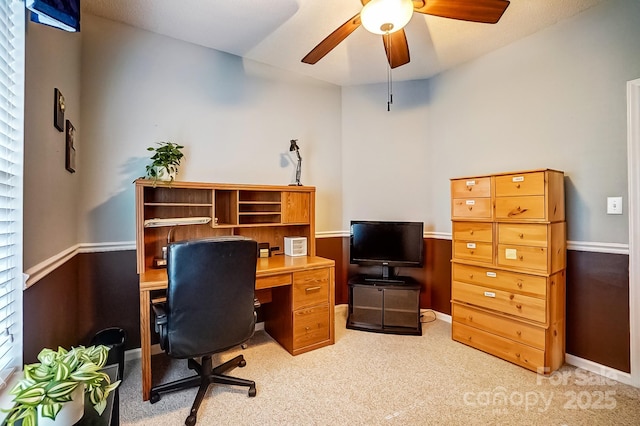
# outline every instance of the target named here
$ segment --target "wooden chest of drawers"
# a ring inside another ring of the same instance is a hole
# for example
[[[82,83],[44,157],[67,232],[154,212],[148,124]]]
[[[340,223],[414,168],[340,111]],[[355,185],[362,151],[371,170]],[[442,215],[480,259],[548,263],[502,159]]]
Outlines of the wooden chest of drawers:
[[[549,373],[559,368],[564,362],[565,340],[565,296],[566,230],[564,200],[564,173],[553,170],[546,169],[451,180],[452,256],[452,335],[453,339],[538,372]]]

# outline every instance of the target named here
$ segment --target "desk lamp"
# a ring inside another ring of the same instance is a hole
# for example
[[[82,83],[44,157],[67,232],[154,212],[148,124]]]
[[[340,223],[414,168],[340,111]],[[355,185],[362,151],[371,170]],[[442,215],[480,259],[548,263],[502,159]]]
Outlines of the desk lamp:
[[[297,144],[297,140],[293,139],[295,140],[290,140],[290,146],[289,151],[291,152],[295,151],[297,156],[296,177],[296,183],[293,183],[289,185],[298,186],[303,186],[300,182],[301,174],[301,163],[302,159],[299,153],[299,147]]]

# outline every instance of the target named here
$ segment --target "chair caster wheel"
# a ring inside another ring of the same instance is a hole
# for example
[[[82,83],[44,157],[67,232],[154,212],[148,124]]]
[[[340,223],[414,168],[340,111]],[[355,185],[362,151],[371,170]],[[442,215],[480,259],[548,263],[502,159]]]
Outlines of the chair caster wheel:
[[[152,394],[150,396],[149,402],[152,404],[154,404],[158,402],[161,398],[160,394],[156,393]]]
[[[248,392],[248,396],[251,397],[255,397],[257,393],[257,392],[255,387],[250,387]]]
[[[194,415],[189,415],[185,421],[185,425],[188,426],[194,426],[196,423],[196,416]]]
[[[246,365],[246,360],[242,359],[238,364],[239,367],[245,367]]]

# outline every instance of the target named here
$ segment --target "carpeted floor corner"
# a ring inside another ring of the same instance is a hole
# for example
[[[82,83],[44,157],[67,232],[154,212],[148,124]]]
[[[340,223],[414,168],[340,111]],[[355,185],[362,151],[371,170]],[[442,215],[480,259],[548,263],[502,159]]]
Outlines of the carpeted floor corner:
[[[234,369],[229,374],[256,380],[258,396],[249,399],[246,389],[223,386],[211,387],[199,411],[197,425],[466,425],[640,425],[640,389],[567,365],[547,378],[451,340],[451,324],[438,320],[423,324],[422,336],[387,335],[346,329],[346,305],[341,305],[336,308],[336,341],[334,345],[293,357],[263,331],[257,331],[244,351],[247,367]],[[158,403],[143,402],[141,396],[140,359],[127,362],[124,379],[120,389],[120,425],[183,425],[197,389],[164,395]],[[160,354],[154,357],[154,380],[163,382],[193,374],[186,367],[186,361],[171,360]],[[223,354],[216,360],[222,362],[241,352],[241,348]]]

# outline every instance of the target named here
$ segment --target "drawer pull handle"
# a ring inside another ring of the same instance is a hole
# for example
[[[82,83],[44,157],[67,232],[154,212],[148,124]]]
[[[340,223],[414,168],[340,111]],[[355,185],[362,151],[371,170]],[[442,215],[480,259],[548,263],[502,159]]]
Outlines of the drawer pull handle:
[[[470,206],[468,208],[469,211],[472,211],[472,208],[474,207]]]
[[[514,299],[514,295],[512,294],[510,294],[509,297],[510,300],[513,300]]]
[[[520,353],[516,353],[515,356],[518,358],[520,358]]]
[[[471,279],[473,279],[473,274],[470,274],[469,277]]]
[[[520,304],[516,304],[516,308],[519,310],[522,309],[522,305]]]
[[[519,330],[515,332],[518,334],[516,335],[521,336],[521,331]]]
[[[314,286],[316,287],[311,287],[305,288],[305,292],[308,292],[320,290],[323,287],[319,286]]]
[[[522,233],[521,234],[520,232],[519,237],[521,240],[524,236],[524,234]]]
[[[474,231],[472,229],[470,232],[470,235],[474,235]]]
[[[520,184],[517,184],[516,187],[517,188],[519,189],[520,188]]]
[[[307,325],[305,328],[306,331],[309,331],[310,329],[309,325],[308,327]]]
[[[521,260],[521,262],[524,258],[525,257],[521,255],[520,257],[519,255],[519,260]]]
[[[522,288],[523,284],[520,280],[519,282],[518,280],[517,285],[519,288]]]
[[[473,320],[473,319],[472,315],[469,315],[468,318],[471,323]]]

